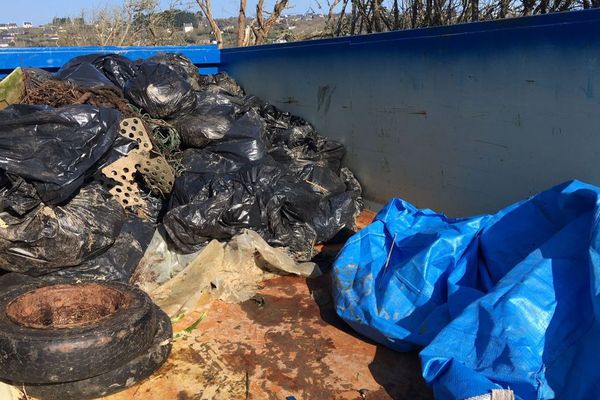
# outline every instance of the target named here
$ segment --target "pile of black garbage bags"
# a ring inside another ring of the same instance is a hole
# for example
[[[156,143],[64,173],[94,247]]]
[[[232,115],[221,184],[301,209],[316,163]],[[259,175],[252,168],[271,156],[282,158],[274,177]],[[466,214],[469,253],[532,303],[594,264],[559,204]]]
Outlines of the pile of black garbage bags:
[[[120,92],[139,114],[163,122],[177,132],[179,145],[168,157],[178,175],[172,192],[159,197],[149,191],[145,195],[152,206],[147,219],[134,209],[124,209],[99,182],[101,169],[136,148],[136,142],[117,134],[122,116],[115,108],[99,108],[83,103],[54,108],[47,105],[14,104],[0,112],[0,269],[55,279],[72,278],[128,281],[159,224],[163,224],[171,246],[179,252],[188,253],[198,251],[212,239],[225,241],[245,229],[256,230],[270,245],[287,247],[299,259],[310,259],[314,244],[329,241],[343,229],[352,229],[361,205],[361,187],[350,170],[342,166],[344,148],[342,144],[319,135],[306,121],[282,111],[244,92],[233,79],[224,74],[200,75],[194,65],[182,55],[159,54],[149,59],[133,61],[121,55],[95,55],[77,56],[52,75],[39,73],[47,79],[67,80],[81,89],[108,87]]]

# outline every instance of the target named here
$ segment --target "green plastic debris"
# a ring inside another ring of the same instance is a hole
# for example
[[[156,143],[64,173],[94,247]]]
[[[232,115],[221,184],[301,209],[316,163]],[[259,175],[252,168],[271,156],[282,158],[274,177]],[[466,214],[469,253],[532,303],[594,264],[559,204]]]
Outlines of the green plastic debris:
[[[5,108],[11,104],[19,103],[22,99],[24,95],[24,76],[22,68],[16,68],[0,82],[0,110]]]

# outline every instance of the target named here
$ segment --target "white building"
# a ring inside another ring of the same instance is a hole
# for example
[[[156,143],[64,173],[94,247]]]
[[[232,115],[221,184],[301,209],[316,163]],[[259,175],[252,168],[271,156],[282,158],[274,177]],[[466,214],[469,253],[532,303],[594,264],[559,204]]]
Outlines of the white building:
[[[193,32],[194,28],[192,23],[184,23],[183,25],[183,29],[185,33]]]
[[[32,28],[33,26],[34,25],[30,22],[26,22],[28,21],[24,22],[23,23],[23,27],[26,28]]]

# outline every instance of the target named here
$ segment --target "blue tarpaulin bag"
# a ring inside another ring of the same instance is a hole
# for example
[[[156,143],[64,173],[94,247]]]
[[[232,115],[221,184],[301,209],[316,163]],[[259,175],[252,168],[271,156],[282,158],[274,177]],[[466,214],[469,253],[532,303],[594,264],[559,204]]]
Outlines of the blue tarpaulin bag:
[[[333,290],[337,313],[358,332],[398,351],[420,348],[423,376],[433,389],[436,399],[464,399],[486,393],[493,389],[513,389],[517,399],[593,399],[600,398],[600,302],[600,268],[598,228],[600,188],[573,180],[503,209],[496,214],[459,219],[453,219],[429,210],[418,209],[404,201],[395,198],[379,212],[372,224],[353,236],[340,252],[333,269]]]

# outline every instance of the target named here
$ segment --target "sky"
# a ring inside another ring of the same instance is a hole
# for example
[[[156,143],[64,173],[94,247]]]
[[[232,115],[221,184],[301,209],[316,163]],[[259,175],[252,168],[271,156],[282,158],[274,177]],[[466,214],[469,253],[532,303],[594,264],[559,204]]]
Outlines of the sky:
[[[123,0],[28,0],[23,2],[12,0],[0,0],[0,7],[2,11],[0,17],[0,23],[14,22],[20,25],[25,21],[30,21],[35,25],[48,23],[56,16],[76,16],[84,9],[90,10],[99,9],[109,6],[118,6],[123,4]],[[327,0],[289,0],[291,7],[284,13],[289,14],[303,14],[311,7],[317,14],[326,10],[319,10],[319,4],[326,8]],[[239,0],[212,0],[213,12],[217,18],[237,15]],[[179,0],[183,7],[195,11],[200,10],[194,0]],[[161,7],[167,8],[173,0],[160,0]],[[248,10],[254,9],[257,0],[248,0]],[[272,8],[273,0],[265,0],[265,8]]]

